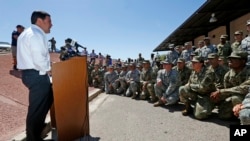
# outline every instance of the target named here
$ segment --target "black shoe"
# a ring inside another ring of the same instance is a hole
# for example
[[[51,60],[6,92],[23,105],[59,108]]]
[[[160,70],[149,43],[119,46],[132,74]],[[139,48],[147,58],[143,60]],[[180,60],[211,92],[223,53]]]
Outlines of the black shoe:
[[[43,138],[47,137],[47,135],[52,129],[50,121],[49,123],[45,123],[44,126],[43,130],[41,134],[41,138]]]
[[[13,70],[18,70],[16,65],[13,65]]]

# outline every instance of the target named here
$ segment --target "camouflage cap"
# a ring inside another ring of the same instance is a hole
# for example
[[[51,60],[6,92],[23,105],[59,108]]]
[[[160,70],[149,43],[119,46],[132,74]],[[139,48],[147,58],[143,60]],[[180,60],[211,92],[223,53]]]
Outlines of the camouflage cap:
[[[210,37],[204,37],[204,40],[210,40]]]
[[[134,63],[129,63],[128,67],[129,66],[136,66],[136,64]]]
[[[248,20],[246,25],[248,25],[246,26],[250,25],[250,20]]]
[[[225,57],[223,56],[219,56],[218,60],[220,61],[225,59]]]
[[[109,65],[108,68],[114,68],[114,66],[113,65]]]
[[[185,42],[184,45],[185,46],[191,45],[190,42]]]
[[[212,59],[217,58],[219,57],[217,53],[211,53],[209,54],[208,55],[208,59]]]
[[[174,64],[168,59],[164,59],[166,60],[162,61],[162,64]]]
[[[243,59],[247,59],[248,55],[248,53],[244,51],[235,51],[233,52],[232,52],[230,56],[227,57],[230,58],[236,58]]]
[[[177,62],[185,62],[185,59],[183,58],[178,58]]]
[[[227,37],[227,35],[221,35],[220,38],[222,39],[226,39]]]
[[[192,56],[197,56],[198,54],[198,52],[193,52],[189,55]]]
[[[192,62],[196,62],[203,63],[204,62],[204,58],[199,56],[194,56],[192,60],[190,61]]]
[[[142,67],[142,64],[141,63],[137,63],[136,67]]]
[[[129,65],[125,64],[121,64],[123,65],[120,67],[125,68]]]
[[[237,31],[235,31],[234,35],[243,35],[243,31],[239,30]]]
[[[145,64],[143,63],[150,63],[150,61],[148,60],[145,60],[141,63]]]
[[[169,44],[169,46],[167,46],[171,49],[174,48],[174,44]]]

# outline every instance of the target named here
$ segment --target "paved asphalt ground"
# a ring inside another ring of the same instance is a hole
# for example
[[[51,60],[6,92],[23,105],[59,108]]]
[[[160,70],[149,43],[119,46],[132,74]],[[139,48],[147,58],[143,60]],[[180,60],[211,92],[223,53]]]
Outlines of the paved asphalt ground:
[[[232,124],[239,124],[239,120],[233,121],[224,121],[217,119],[216,110],[210,120],[199,121],[190,116],[185,117],[181,115],[181,111],[183,108],[183,104],[171,105],[173,106],[154,107],[150,102],[139,100],[132,100],[131,98],[114,95],[109,95],[102,93],[98,95],[90,96],[92,100],[89,104],[90,118],[90,136],[77,140],[78,141],[159,141],[229,141],[229,126]],[[17,71],[12,71],[11,56],[10,54],[0,54],[0,105],[0,141],[7,141],[17,139],[17,134],[20,141],[25,135],[25,121],[28,103],[27,99],[28,97],[28,92],[21,82],[20,78],[21,74]],[[58,54],[51,54],[52,61],[57,61]],[[47,138],[55,137],[55,133],[51,131]],[[96,90],[90,88],[90,93]]]

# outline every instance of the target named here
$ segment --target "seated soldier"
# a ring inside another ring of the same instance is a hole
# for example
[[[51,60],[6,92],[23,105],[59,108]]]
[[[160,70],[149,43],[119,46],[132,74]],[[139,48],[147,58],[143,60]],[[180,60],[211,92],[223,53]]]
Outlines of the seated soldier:
[[[161,63],[163,63],[163,67],[164,69],[159,70],[157,74],[156,84],[154,85],[155,93],[157,96],[159,100],[154,105],[154,107],[160,106],[166,104],[173,104],[177,103],[179,99],[179,95],[178,92],[180,84],[181,84],[179,75],[177,71],[172,69],[173,65],[171,61],[167,59],[166,60]]]
[[[104,86],[103,79],[103,75],[100,69],[99,68],[99,64],[95,64],[94,67],[94,68],[91,73],[93,87],[98,88],[102,88]]]
[[[247,92],[249,92],[245,97],[242,103],[235,105],[233,109],[234,115],[240,119],[241,125],[250,125],[250,88],[249,86],[249,91]]]
[[[117,94],[122,94],[122,92],[124,96],[125,94],[125,92],[127,88],[127,86],[126,82],[125,77],[128,71],[127,69],[127,65],[123,64],[121,67],[122,69],[117,80],[116,81],[117,85],[116,83],[116,89],[115,87]]]
[[[135,99],[138,93],[140,81],[140,73],[138,69],[136,69],[136,64],[134,63],[130,63],[129,66],[129,70],[127,74],[126,75],[125,79],[128,86],[127,90],[126,91],[126,96],[130,97],[131,95],[133,100],[134,99]]]
[[[176,70],[179,74],[181,81],[181,86],[185,85],[185,83],[186,85],[188,81],[191,73],[191,69],[188,68],[185,64],[185,59],[183,58],[178,58],[177,62],[177,66],[175,66],[174,65],[173,70]]]
[[[106,94],[112,94],[116,93],[116,89],[115,88],[114,90],[115,84],[116,86],[115,81],[118,77],[117,73],[114,71],[114,67],[115,66],[112,65],[108,66],[108,72],[106,72],[104,76],[105,90]]]
[[[218,89],[215,91],[211,93],[211,100],[217,104],[219,109],[218,111],[218,115],[220,119],[230,119],[234,117],[233,115],[233,111],[232,110],[235,105],[242,103],[242,101],[247,93],[248,93],[248,89],[250,84],[250,71],[248,67],[246,66],[247,58],[247,52],[241,51],[236,51],[231,53],[231,54],[228,58],[228,65],[230,69],[225,75],[224,78],[224,88],[220,89]]]
[[[209,98],[210,93],[216,90],[216,88],[214,84],[215,80],[214,74],[211,70],[207,72],[207,69],[204,64],[204,58],[199,56],[194,56],[192,60],[193,70],[190,76],[188,83],[185,85],[180,87],[179,90],[180,97],[180,101],[184,103],[185,107],[185,109],[181,113],[185,116],[192,113],[193,110],[194,117],[197,119],[203,119],[208,118],[210,114],[211,115],[213,108],[213,104],[210,100],[210,96]]]
[[[208,56],[208,62],[210,66],[209,65],[208,70],[214,72],[215,78],[215,82],[214,82],[216,89],[220,89],[224,87],[223,82],[224,84],[224,76],[227,72],[229,70],[219,64],[219,55],[218,57],[217,53],[210,53]]]
[[[156,74],[153,70],[150,65],[150,61],[148,60],[144,60],[142,66],[143,64],[143,68],[140,75],[140,84],[141,88],[140,99],[144,100],[150,97],[151,95],[151,101],[156,101],[156,97],[154,93],[154,86],[156,78]]]

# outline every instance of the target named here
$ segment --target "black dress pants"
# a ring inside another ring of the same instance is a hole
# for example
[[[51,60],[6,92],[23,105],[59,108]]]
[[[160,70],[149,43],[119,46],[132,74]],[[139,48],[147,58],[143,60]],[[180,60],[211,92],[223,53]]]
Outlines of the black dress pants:
[[[41,133],[44,127],[45,119],[51,106],[53,101],[53,97],[52,86],[50,82],[49,76],[47,74],[43,75],[39,75],[39,71],[38,71],[31,69],[29,70],[23,70],[22,73],[22,81],[25,86],[29,89],[29,103],[27,116],[26,121],[26,131],[27,137],[26,141],[41,141]]]

